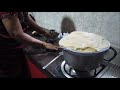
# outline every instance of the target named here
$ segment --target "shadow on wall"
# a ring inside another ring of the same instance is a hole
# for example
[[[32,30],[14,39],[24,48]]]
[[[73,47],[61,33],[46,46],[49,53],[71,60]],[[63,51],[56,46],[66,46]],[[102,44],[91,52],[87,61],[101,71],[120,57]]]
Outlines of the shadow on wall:
[[[69,17],[65,16],[62,21],[61,24],[61,33],[71,33],[71,32],[76,30],[74,23]]]

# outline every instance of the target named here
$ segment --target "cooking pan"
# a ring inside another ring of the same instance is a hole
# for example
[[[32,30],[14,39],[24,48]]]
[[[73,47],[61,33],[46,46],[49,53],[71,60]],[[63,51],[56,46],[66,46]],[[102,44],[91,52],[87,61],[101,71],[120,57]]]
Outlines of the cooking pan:
[[[99,66],[102,62],[104,58],[105,53],[107,52],[110,47],[110,42],[108,46],[108,47],[105,48],[99,51],[95,52],[88,52],[90,53],[75,51],[67,48],[61,47],[59,48],[62,50],[64,59],[69,66],[74,69],[80,71],[90,71],[98,67],[99,67]]]
[[[86,53],[78,52],[65,48],[63,48],[63,56],[67,64],[72,68],[76,70],[83,71],[90,71],[98,67],[102,62],[104,58],[105,52],[110,48],[107,48],[104,50],[100,52]]]

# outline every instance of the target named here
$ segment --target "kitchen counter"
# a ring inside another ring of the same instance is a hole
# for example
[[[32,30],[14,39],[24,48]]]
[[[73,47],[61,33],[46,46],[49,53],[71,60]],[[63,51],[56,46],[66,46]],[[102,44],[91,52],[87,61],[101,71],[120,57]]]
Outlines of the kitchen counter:
[[[27,55],[30,59],[33,64],[41,71],[49,78],[55,77],[54,71],[56,66],[61,63],[62,59],[59,58],[48,66],[46,69],[42,69],[42,67],[49,63],[49,62],[55,58],[58,54],[59,53],[53,53],[49,52],[51,53],[48,52],[47,53],[41,54]],[[61,58],[62,58],[62,57],[61,56]]]
[[[30,46],[26,46],[24,49],[25,53],[30,59],[35,66],[41,71],[49,78],[57,78],[57,74],[56,74],[55,70],[58,66],[59,65],[60,65],[63,60],[63,56],[60,57],[52,63],[45,69],[43,69],[41,68],[47,64],[57,56],[60,54],[57,52],[47,52],[46,49],[40,49],[42,48],[38,49],[37,48]],[[114,69],[112,68],[111,67],[109,63],[107,68],[106,66],[105,68],[97,78],[113,78],[120,77],[120,49],[114,48],[117,52],[117,56],[111,61],[110,62],[112,65],[117,66],[115,73],[112,73]],[[113,55],[112,51],[109,51],[109,55],[107,55],[106,59],[112,58],[110,57]],[[45,36],[44,38],[42,37],[34,37],[41,40],[45,40]],[[108,76],[105,76],[106,75]]]

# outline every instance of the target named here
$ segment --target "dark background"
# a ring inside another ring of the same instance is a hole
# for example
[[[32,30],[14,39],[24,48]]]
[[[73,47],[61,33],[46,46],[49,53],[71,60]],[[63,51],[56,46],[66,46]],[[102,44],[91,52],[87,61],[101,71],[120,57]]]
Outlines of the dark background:
[[[77,12],[81,11],[85,11],[89,12],[93,11],[98,12],[109,11],[111,12],[116,11],[120,11],[120,6],[118,1],[120,0],[1,0],[0,3],[0,11],[35,11],[33,12],[38,11],[43,11],[48,12],[48,11],[52,12],[57,11],[64,12],[68,11],[73,12],[79,11]]]

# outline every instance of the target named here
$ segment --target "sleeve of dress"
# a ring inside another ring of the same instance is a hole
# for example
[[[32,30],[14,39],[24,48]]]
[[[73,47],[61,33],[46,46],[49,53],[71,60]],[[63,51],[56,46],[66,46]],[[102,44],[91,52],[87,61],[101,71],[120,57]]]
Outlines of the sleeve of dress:
[[[7,17],[14,16],[18,16],[18,13],[16,12],[0,12],[0,19],[9,18]]]

